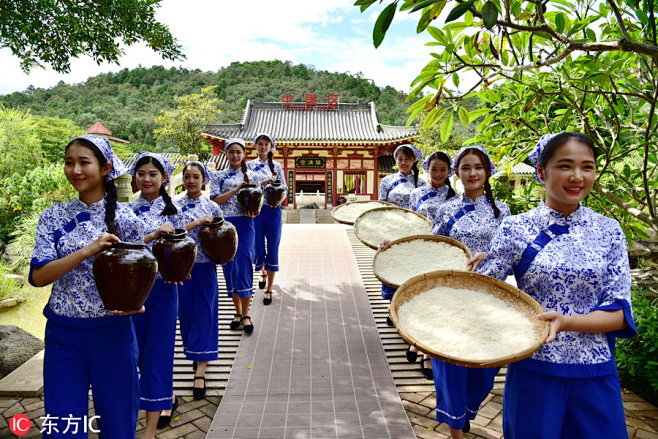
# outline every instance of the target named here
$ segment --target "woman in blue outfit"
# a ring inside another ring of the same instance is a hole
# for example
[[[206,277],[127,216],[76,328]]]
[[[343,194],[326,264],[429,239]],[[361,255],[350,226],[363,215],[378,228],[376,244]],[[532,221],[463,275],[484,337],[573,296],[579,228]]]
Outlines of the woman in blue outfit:
[[[166,282],[158,272],[155,283],[145,304],[146,312],[133,317],[139,350],[138,364],[140,371],[140,409],[146,410],[146,422],[144,438],[149,439],[155,437],[155,429],[167,427],[171,418],[171,413],[177,408],[177,400],[173,394],[173,367],[176,324],[178,305],[178,285]],[[159,154],[140,152],[129,172],[134,178],[137,188],[141,193],[138,199],[127,204],[145,225],[144,233],[150,233],[162,227],[169,233],[184,226],[179,210],[166,192],[166,182],[176,168]]]
[[[631,310],[631,279],[625,238],[618,222],[579,204],[591,191],[596,175],[596,157],[592,140],[580,133],[567,132],[542,136],[530,157],[536,166],[538,180],[546,186],[546,198],[539,206],[525,213],[505,219],[492,240],[486,257],[478,269],[480,273],[503,279],[513,273],[519,287],[538,301],[547,311],[537,318],[551,322],[547,342],[530,358],[508,365],[504,397],[503,429],[506,439],[626,438],[627,434],[619,380],[614,359],[615,337],[633,337],[636,332]]]
[[[87,438],[82,424],[70,425],[63,418],[87,419],[88,411],[88,393],[91,386],[101,438],[134,438],[137,420],[139,389],[137,370],[137,349],[133,325],[126,315],[145,311],[117,312],[105,309],[93,278],[92,257],[119,240],[138,242],[142,240],[142,228],[140,222],[128,207],[117,203],[117,194],[114,180],[125,172],[125,167],[112,150],[109,142],[101,136],[84,135],[75,139],[67,145],[65,152],[64,173],[78,193],[78,199],[54,205],[44,211],[37,226],[35,247],[30,265],[30,284],[40,287],[53,283],[51,296],[44,310],[47,321],[45,334],[44,387],[45,413],[55,425],[44,438]],[[144,237],[145,242],[157,237],[157,232]]]
[[[254,293],[253,288],[253,269],[255,232],[254,223],[254,215],[248,212],[244,212],[238,203],[236,195],[242,186],[249,183],[259,184],[258,176],[253,172],[248,170],[245,160],[246,149],[244,140],[239,138],[231,138],[226,141],[224,147],[229,159],[229,167],[224,170],[211,174],[211,199],[221,206],[226,219],[236,227],[238,235],[238,247],[234,260],[223,265],[223,270],[228,294],[233,300],[235,308],[234,320],[230,323],[230,329],[238,329],[241,323],[245,332],[249,334],[253,332],[254,326],[249,313],[251,299]]]
[[[434,233],[456,239],[466,245],[474,254],[485,250],[503,219],[511,214],[506,204],[494,199],[489,182],[489,177],[498,171],[483,146],[476,145],[461,148],[454,160],[452,168],[464,186],[464,195],[442,204],[432,219],[435,225]],[[470,429],[470,420],[475,418],[480,405],[492,388],[495,376],[500,368],[467,368],[432,359],[432,366],[435,384],[437,404],[436,420],[448,424],[453,438],[463,438],[462,432]]]
[[[261,278],[258,285],[261,289],[265,288],[263,303],[268,306],[272,301],[274,278],[279,269],[278,257],[282,228],[282,213],[280,205],[270,206],[265,202],[259,215],[254,219],[255,227],[255,270],[261,272]],[[279,180],[287,190],[284,173],[280,164],[273,160],[273,151],[276,150],[275,141],[269,134],[261,133],[256,136],[253,142],[258,154],[256,159],[247,162],[248,169],[256,173],[262,186],[272,182]]]
[[[186,359],[193,361],[195,373],[193,396],[196,401],[203,398],[206,392],[205,375],[208,362],[218,358],[218,294],[217,267],[203,251],[199,239],[199,233],[201,226],[212,221],[216,217],[222,217],[221,207],[202,195],[202,190],[209,181],[209,173],[202,163],[194,161],[187,163],[183,170],[183,181],[187,193],[180,201],[182,220],[186,223],[185,227],[197,244],[198,250],[196,260],[191,273],[191,278],[179,286],[179,317],[181,333]]]
[[[455,196],[455,192],[451,186],[449,178],[454,174],[451,168],[451,160],[447,153],[436,151],[428,156],[423,163],[422,166],[429,179],[429,184],[424,185],[415,189],[411,192],[410,201],[411,209],[429,218],[433,217],[441,205]],[[423,359],[420,364],[421,371],[427,379],[433,379],[430,357],[424,354]],[[418,351],[415,346],[410,345],[406,353],[406,357],[408,361],[414,363],[417,359]]]

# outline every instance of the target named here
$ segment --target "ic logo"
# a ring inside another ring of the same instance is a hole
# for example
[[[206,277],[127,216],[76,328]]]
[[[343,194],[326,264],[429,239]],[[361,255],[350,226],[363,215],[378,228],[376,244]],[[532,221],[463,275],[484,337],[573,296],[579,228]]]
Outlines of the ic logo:
[[[31,428],[31,422],[29,417],[23,414],[15,414],[9,421],[9,428],[14,435],[21,436],[27,434]]]

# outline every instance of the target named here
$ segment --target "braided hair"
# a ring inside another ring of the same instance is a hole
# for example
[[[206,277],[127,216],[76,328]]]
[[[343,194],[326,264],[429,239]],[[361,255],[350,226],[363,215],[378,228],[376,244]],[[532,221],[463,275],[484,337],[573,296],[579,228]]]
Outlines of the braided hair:
[[[490,204],[494,213],[494,218],[499,218],[500,214],[500,211],[496,204],[491,187],[489,180],[491,173],[491,165],[490,160],[483,152],[479,150],[474,148],[470,148],[465,151],[459,158],[459,160],[456,165],[457,169],[459,166],[459,161],[464,157],[469,154],[473,154],[479,157],[481,162],[485,169],[486,174],[486,178],[484,184],[484,190],[486,198]]]
[[[415,154],[413,150],[407,146],[401,146],[399,150],[399,152],[401,152],[410,157],[414,160],[412,167],[412,171],[414,175],[414,187],[418,187],[419,170],[417,166],[418,161]]]
[[[428,162],[428,169],[433,160],[438,160],[442,161],[447,164],[449,170],[451,166],[451,160],[449,156],[444,152],[440,151],[436,151],[428,157],[427,164]],[[450,178],[447,176],[444,182],[448,187],[448,192],[445,200],[455,197],[456,193],[451,185]]]
[[[247,184],[249,184],[250,183],[248,175],[248,169],[245,160],[243,159],[240,164],[242,172],[243,172],[243,181]]]
[[[160,215],[174,215],[178,213],[178,210],[173,202],[166,189],[165,184],[161,184],[159,191],[159,194],[163,199],[165,206]],[[145,156],[138,161],[135,166],[135,171],[146,164],[150,163],[154,165],[163,176],[166,176],[166,172],[161,164],[158,160],[151,156]]]
[[[116,223],[116,212],[118,197],[117,190],[113,179],[109,179],[106,175],[103,184],[105,194],[105,222],[109,233],[113,234],[121,238],[118,227]],[[83,138],[77,138],[66,146],[65,151],[72,145],[76,143],[92,151],[92,152],[99,162],[100,166],[103,167],[108,161],[97,146],[92,142]]]

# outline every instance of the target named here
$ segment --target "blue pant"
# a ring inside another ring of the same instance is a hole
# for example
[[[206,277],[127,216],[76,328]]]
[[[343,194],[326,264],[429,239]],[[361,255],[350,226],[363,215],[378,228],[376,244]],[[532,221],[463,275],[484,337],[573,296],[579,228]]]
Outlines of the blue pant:
[[[218,297],[217,266],[212,262],[194,264],[191,274],[191,279],[184,281],[183,285],[178,287],[179,299],[179,308],[178,312],[181,333],[186,359],[194,361],[210,361],[218,359]]]
[[[254,219],[255,231],[255,270],[260,271],[263,267],[269,271],[279,271],[278,255],[282,229],[282,211],[280,207],[271,207],[267,205],[263,205],[260,214]]]
[[[392,300],[393,297],[396,291],[396,289],[382,284],[381,292],[382,299],[387,300]]]
[[[232,223],[236,228],[238,236],[238,248],[234,260],[225,264],[222,266],[227,288],[228,296],[231,297],[235,294],[242,298],[250,297],[254,294],[253,287],[253,275],[254,243],[255,231],[253,219],[245,216],[231,217],[225,219]]]
[[[500,368],[469,368],[455,365],[434,359],[432,359],[432,367],[435,385],[437,405],[436,418],[438,422],[446,423],[453,429],[462,429],[466,421],[474,419],[481,404],[493,387],[494,379]]]
[[[504,394],[503,415],[504,438],[509,439],[550,439],[603,438],[616,439],[627,438],[624,410],[622,403],[620,382],[616,373],[600,377],[578,378],[569,378],[539,374],[513,364],[508,367]]]
[[[156,411],[172,409],[173,403],[173,371],[174,349],[177,313],[178,309],[178,289],[176,285],[164,283],[163,278],[158,278],[155,283],[145,304],[146,312],[142,314],[136,314],[132,316],[135,328],[139,350],[138,363],[140,374],[140,409],[148,411]]]
[[[101,438],[134,438],[137,422],[139,387],[137,371],[137,349],[133,325],[128,317],[72,318],[56,316],[47,305],[44,313],[48,319],[45,332],[44,381],[45,414],[49,416],[52,427],[44,430],[43,438],[87,438],[84,421],[88,415],[88,392],[91,385],[97,422],[92,427],[99,429]]]

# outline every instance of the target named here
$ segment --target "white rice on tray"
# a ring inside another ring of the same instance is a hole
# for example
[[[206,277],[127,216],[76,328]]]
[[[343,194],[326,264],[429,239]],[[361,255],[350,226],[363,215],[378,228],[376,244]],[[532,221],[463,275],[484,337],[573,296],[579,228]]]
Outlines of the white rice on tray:
[[[519,353],[535,345],[536,339],[533,324],[525,314],[511,307],[501,299],[479,291],[441,286],[432,289],[417,295],[400,307],[398,311],[399,324],[410,335],[419,342],[444,355],[468,361],[486,361]]]
[[[415,276],[437,270],[467,270],[467,255],[461,248],[444,242],[416,239],[416,240],[403,242],[392,246],[386,250],[379,253],[375,259],[375,270],[379,276],[396,285],[400,285],[409,279]]]
[[[359,239],[368,243],[373,247],[377,247],[382,241],[387,240],[391,241],[408,236],[416,235],[431,234],[432,226],[430,222],[414,213],[405,211],[401,209],[388,209],[374,212],[369,212],[359,219],[358,227],[355,231]]]
[[[359,216],[365,212],[377,208],[389,206],[378,201],[372,201],[370,202],[360,202],[348,203],[344,205],[336,207],[332,213],[334,218],[337,220],[353,224]]]

